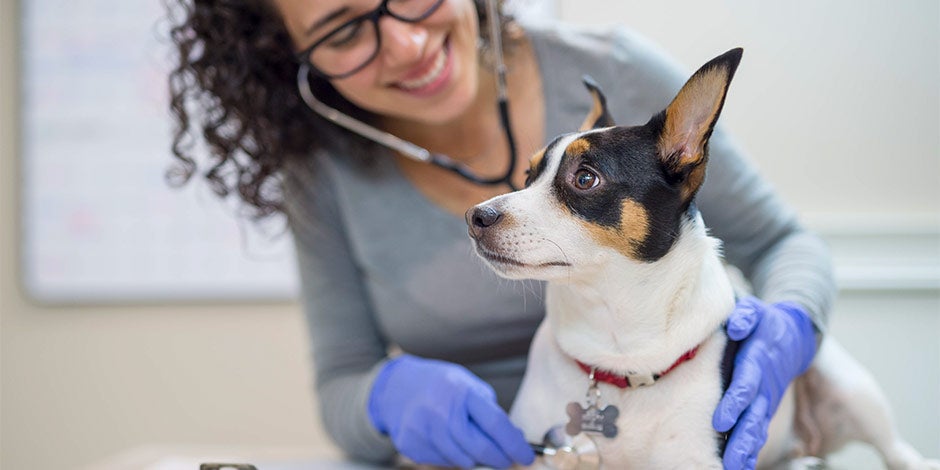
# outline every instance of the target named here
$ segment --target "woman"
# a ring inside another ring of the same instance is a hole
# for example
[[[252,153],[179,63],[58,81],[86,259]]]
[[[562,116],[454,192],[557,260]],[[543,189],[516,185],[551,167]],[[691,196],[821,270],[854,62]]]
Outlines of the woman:
[[[215,160],[204,175],[222,196],[232,189],[261,216],[286,212],[296,243],[324,426],[336,443],[354,458],[386,462],[399,453],[421,463],[456,466],[529,464],[535,456],[506,415],[524,371],[527,348],[544,311],[539,285],[502,282],[480,265],[468,246],[463,214],[468,207],[524,183],[525,159],[554,136],[577,128],[591,104],[579,81],[582,74],[591,74],[604,88],[617,123],[642,123],[665,106],[687,77],[644,40],[624,29],[592,34],[555,24],[523,25],[502,17],[501,35],[508,74],[509,120],[515,136],[514,146],[501,126],[491,41],[483,33],[491,19],[481,3],[468,0],[269,0],[265,2],[181,1],[185,11],[173,34],[181,59],[170,80],[179,128],[174,147],[186,180],[195,170],[189,135],[201,134]],[[709,175],[697,203],[713,234],[724,241],[726,258],[742,270],[760,299],[744,298],[730,315],[728,335],[744,341],[737,355],[733,379],[713,418],[716,431],[733,431],[724,455],[726,468],[752,468],[783,390],[813,357],[834,293],[830,264],[821,240],[806,232],[720,128],[712,136]],[[307,107],[313,99],[419,146],[462,163],[475,174],[506,181],[496,185],[479,185],[443,168],[412,160],[333,124]],[[300,91],[308,86],[313,95],[305,103]]]

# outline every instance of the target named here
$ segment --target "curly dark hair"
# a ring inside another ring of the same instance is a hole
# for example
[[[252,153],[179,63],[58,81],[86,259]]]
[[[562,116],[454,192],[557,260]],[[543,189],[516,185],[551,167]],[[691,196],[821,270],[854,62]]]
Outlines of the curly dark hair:
[[[361,138],[334,126],[305,106],[295,86],[299,65],[294,56],[294,46],[278,13],[267,1],[219,0],[167,0],[168,16],[171,23],[170,38],[179,56],[169,76],[170,106],[176,124],[171,150],[178,161],[167,171],[167,181],[174,186],[183,186],[199,169],[196,154],[207,153],[209,160],[203,174],[213,191],[223,198],[234,192],[247,204],[249,215],[257,219],[283,211],[278,173],[290,159],[305,158],[321,149],[332,149],[341,141],[370,145]],[[374,121],[374,116],[346,101],[326,80],[311,78],[311,87],[318,98],[337,109],[366,122]],[[487,20],[483,0],[474,0],[480,21],[481,36],[485,39]],[[511,18],[503,16],[504,35]]]

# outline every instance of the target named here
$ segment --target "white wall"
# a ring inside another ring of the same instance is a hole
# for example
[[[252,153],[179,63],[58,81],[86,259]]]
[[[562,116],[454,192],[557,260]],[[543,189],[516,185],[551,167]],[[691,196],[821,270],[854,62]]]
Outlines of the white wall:
[[[848,214],[861,218],[904,216],[908,220],[930,218],[935,225],[940,207],[940,33],[940,3],[935,0],[796,0],[784,2],[765,2],[745,0],[703,1],[673,0],[654,1],[557,0],[560,18],[584,25],[626,24],[658,42],[692,71],[711,58],[737,45],[746,49],[721,117],[788,199],[813,221]]]
[[[873,370],[895,404],[901,428],[922,452],[940,457],[940,300],[933,281],[940,250],[936,221],[940,214],[940,157],[938,80],[938,5],[935,0],[886,2],[810,1],[783,2],[709,1],[611,2],[563,0],[558,5],[559,15],[572,21],[595,24],[616,19],[648,33],[692,69],[723,50],[743,44],[747,51],[723,117],[786,197],[832,238],[843,278],[855,279],[855,286],[891,286],[890,290],[854,290],[843,293],[836,311],[833,329],[851,351]],[[302,447],[329,452],[312,403],[303,323],[296,303],[84,306],[45,308],[32,303],[22,295],[17,268],[19,239],[16,123],[15,2],[0,0],[0,309],[0,465],[4,470],[76,468],[133,446],[161,444]],[[843,468],[875,468],[858,449]]]

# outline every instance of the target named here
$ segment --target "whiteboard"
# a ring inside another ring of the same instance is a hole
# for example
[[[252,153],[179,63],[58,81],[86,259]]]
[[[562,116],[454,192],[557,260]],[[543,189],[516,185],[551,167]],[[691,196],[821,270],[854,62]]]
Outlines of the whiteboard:
[[[163,2],[108,0],[33,0],[22,3],[21,121],[22,125],[22,276],[28,296],[45,303],[80,303],[187,300],[289,299],[295,297],[298,285],[292,243],[282,218],[260,227],[236,215],[237,207],[216,197],[198,176],[180,191],[165,184],[164,174],[174,160],[170,151],[172,124],[168,110],[167,74],[171,55],[166,39]]]
[[[235,201],[223,202],[212,193],[198,175],[181,190],[168,187],[163,176],[174,160],[170,151],[173,122],[168,111],[167,77],[171,56],[163,2],[108,0],[32,0],[22,3],[22,228],[21,274],[28,296],[42,303],[86,303],[212,300],[275,300],[295,298],[299,288],[292,242],[282,217],[260,227],[238,215]],[[516,17],[534,18],[555,16],[554,0],[520,0],[513,4]]]

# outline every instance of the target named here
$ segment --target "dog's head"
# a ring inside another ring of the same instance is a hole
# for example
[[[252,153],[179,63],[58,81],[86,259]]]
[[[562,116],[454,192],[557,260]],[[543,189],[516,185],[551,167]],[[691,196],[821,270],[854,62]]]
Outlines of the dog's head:
[[[594,99],[594,107],[578,132],[560,136],[533,157],[525,189],[493,198],[468,210],[466,220],[477,252],[496,272],[505,277],[549,280],[575,276],[616,256],[640,264],[657,261],[669,251],[679,234],[681,221],[688,216],[693,199],[704,180],[708,141],[722,108],[728,87],[742,55],[742,49],[734,49],[708,62],[691,77],[667,108],[642,126],[627,127],[615,125],[606,107],[606,99],[592,80],[584,80]]]

